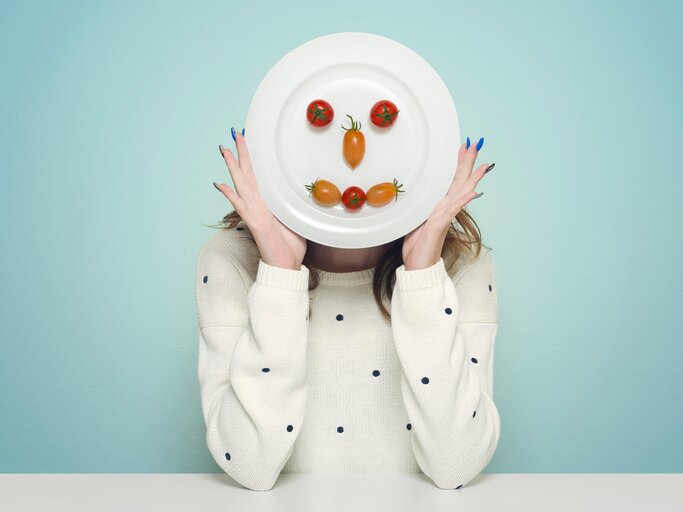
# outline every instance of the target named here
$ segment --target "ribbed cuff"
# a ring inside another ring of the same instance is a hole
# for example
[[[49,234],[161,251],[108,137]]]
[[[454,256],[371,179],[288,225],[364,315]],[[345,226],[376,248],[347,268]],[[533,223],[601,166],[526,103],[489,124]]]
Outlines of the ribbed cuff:
[[[301,265],[300,270],[296,270],[280,267],[270,265],[266,263],[260,258],[257,272],[256,281],[262,284],[298,291],[308,290],[309,276],[309,270],[305,265]]]
[[[405,290],[428,288],[443,282],[444,278],[448,277],[442,256],[438,262],[431,266],[421,269],[407,271],[404,264],[396,269],[396,281],[395,285],[398,290]]]

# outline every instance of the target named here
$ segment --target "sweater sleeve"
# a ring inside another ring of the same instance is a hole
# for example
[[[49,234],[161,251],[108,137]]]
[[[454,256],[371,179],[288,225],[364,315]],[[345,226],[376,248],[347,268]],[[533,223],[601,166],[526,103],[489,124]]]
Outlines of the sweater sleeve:
[[[484,272],[465,271],[474,275],[486,276],[486,265],[489,271],[487,280],[474,277],[476,290],[473,294],[467,323],[462,323],[461,306],[455,285],[445,268],[443,258],[431,267],[407,272],[404,264],[396,270],[396,281],[391,308],[393,337],[402,368],[401,394],[411,424],[412,446],[416,460],[424,473],[441,489],[460,488],[480,473],[492,458],[500,437],[500,419],[491,395],[493,346],[498,319],[490,316],[497,311],[495,294],[485,295],[491,288],[493,277],[490,254],[481,252],[482,262],[473,266],[484,267]],[[468,347],[481,347],[477,358],[472,356]],[[479,317],[487,321],[476,321]]]
[[[293,451],[294,444],[303,421],[307,394],[306,379],[306,353],[309,302],[308,281],[309,269],[302,265],[299,271],[268,265],[260,258],[255,280],[248,290],[232,256],[210,244],[200,250],[196,273],[196,296],[199,336],[198,373],[208,449],[221,469],[244,487],[260,491],[270,490]]]

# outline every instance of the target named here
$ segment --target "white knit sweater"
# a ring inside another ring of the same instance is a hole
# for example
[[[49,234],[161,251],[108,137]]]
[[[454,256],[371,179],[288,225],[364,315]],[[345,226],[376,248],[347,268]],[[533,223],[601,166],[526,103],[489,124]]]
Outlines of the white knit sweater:
[[[406,271],[403,265],[396,270],[390,322],[382,316],[372,293],[373,269],[344,273],[322,272],[319,287],[308,292],[309,269],[292,270],[265,264],[245,223],[237,229],[221,230],[207,240],[200,249],[196,270],[196,299],[199,329],[198,373],[208,449],[220,468],[247,489],[271,490],[281,472],[356,473],[425,473],[439,488],[458,489],[481,472],[492,458],[500,436],[500,417],[492,399],[494,342],[497,331],[497,297],[493,261],[485,246],[476,260],[460,259],[452,276],[447,273],[443,259],[429,268]]]

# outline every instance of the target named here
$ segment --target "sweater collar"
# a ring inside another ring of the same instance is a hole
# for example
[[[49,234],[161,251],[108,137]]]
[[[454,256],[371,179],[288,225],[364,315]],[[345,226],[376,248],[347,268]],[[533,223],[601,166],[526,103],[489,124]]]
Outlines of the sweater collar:
[[[374,277],[375,267],[363,270],[348,272],[331,272],[318,269],[319,283],[331,286],[350,286],[371,283]]]

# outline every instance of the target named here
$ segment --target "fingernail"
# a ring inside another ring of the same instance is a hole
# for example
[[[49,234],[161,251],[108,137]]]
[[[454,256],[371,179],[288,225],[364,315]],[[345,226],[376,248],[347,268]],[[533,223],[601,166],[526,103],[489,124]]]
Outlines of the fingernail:
[[[471,145],[470,140],[470,139],[468,136],[467,139],[466,149],[469,149],[470,145]]]
[[[216,189],[220,191],[220,189],[215,181],[214,180],[213,184]]]
[[[487,173],[491,170],[492,170],[495,165],[495,163],[493,163],[486,169],[485,173]]]
[[[483,145],[484,141],[484,137],[481,137],[476,147],[476,150],[479,151]]]
[[[222,145],[219,144],[219,151],[221,155],[222,156],[223,156],[223,152]]]
[[[242,132],[242,136],[244,136],[245,132],[245,128],[243,128],[241,134]]]
[[[234,127],[231,127],[231,134],[234,141],[236,142],[236,138],[235,131]]]
[[[483,194],[483,192],[482,192],[478,194],[473,197],[473,199],[475,199],[481,197]]]

